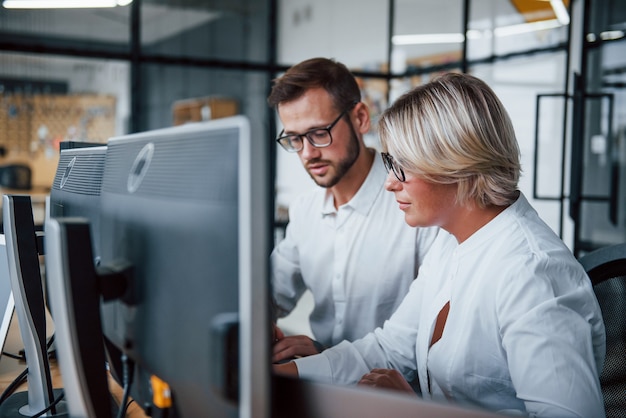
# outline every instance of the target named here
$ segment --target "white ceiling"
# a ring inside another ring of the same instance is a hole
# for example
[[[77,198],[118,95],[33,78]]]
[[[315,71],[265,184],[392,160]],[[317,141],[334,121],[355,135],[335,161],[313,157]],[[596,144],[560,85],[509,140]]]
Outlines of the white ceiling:
[[[0,9],[0,29],[8,32],[29,35],[45,35],[59,37],[66,37],[98,41],[120,43],[127,43],[129,39],[130,6],[107,9],[60,9],[38,10],[16,10]],[[150,44],[172,36],[182,31],[196,27],[220,16],[220,12],[215,12],[205,9],[175,8],[164,5],[149,3],[144,3],[141,8],[142,30],[141,37],[143,44]]]

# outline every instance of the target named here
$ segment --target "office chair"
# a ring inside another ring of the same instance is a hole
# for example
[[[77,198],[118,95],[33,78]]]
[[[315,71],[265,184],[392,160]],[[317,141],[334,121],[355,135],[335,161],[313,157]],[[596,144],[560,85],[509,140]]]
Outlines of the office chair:
[[[600,379],[604,399],[607,418],[618,417],[626,417],[626,243],[608,246],[594,251],[583,256],[579,260],[585,269],[592,282],[595,293],[601,308],[606,330],[606,357],[604,367]]]
[[[29,190],[32,186],[32,170],[28,165],[22,164],[10,164],[0,166],[0,186],[11,189],[20,190]]]

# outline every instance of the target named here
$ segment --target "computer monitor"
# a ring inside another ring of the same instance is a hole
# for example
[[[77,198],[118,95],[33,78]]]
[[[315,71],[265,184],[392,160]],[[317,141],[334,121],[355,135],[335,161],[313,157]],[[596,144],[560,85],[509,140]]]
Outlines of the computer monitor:
[[[169,386],[173,403],[169,416],[186,417],[269,417],[269,341],[270,335],[268,297],[269,220],[265,214],[268,191],[254,185],[267,176],[265,164],[253,160],[249,120],[242,115],[228,118],[112,138],[108,143],[101,193],[99,240],[101,267],[95,278],[99,288],[106,287],[112,277],[101,274],[103,270],[126,266],[127,289],[119,299],[101,303],[102,333],[110,345],[110,365],[118,377],[124,374],[115,355],[123,356],[136,365],[133,398],[144,408],[154,407],[152,393],[142,387],[154,375]],[[55,264],[47,270],[60,282],[81,280],[70,272],[71,264],[83,264],[78,270],[84,270],[90,251],[82,251],[88,243],[80,221],[53,219],[51,229],[46,231],[46,242],[49,249],[46,261]],[[49,292],[59,292],[57,284]]]
[[[65,142],[61,144],[58,165],[49,195],[46,200],[46,219],[44,225],[44,231],[48,227],[51,218],[81,217],[89,222],[93,262],[98,263],[98,245],[100,194],[106,151],[106,145],[89,143]],[[110,417],[110,407],[106,375],[101,374],[104,370],[104,359],[101,368],[65,368],[64,383],[67,392],[77,393],[88,392],[81,399],[94,398],[93,402],[82,401],[80,410],[91,411],[97,409]],[[71,349],[65,349],[69,344],[60,343],[64,349],[57,350],[58,356],[64,359],[65,366],[77,364],[77,359],[81,359],[81,353],[87,352],[91,362],[95,364],[98,353],[104,358],[104,352],[101,346],[101,334],[99,330],[99,323],[95,323],[98,331],[91,330],[88,325],[84,330],[67,323],[69,319],[63,316],[69,310],[64,308],[60,314],[58,309],[54,309],[54,302],[48,300],[58,338],[58,333],[70,335],[69,329],[91,339],[91,345],[81,346],[75,341]],[[91,386],[81,387],[81,381],[91,381]],[[73,302],[70,300],[56,300],[59,305]],[[76,416],[81,416],[75,408],[71,411]],[[86,296],[78,294],[79,298]],[[64,286],[64,282],[57,285]],[[83,345],[86,341],[80,340]],[[75,377],[80,375],[81,379]]]
[[[100,194],[107,147],[101,144],[97,146],[87,143],[69,142],[61,147],[57,168],[46,206],[47,210],[46,218],[53,217],[84,217],[90,222],[94,253],[97,262],[99,254],[99,224]]]
[[[6,243],[4,234],[0,234],[0,352],[4,351],[4,347],[8,334],[14,311],[14,303],[11,286],[6,248]]]

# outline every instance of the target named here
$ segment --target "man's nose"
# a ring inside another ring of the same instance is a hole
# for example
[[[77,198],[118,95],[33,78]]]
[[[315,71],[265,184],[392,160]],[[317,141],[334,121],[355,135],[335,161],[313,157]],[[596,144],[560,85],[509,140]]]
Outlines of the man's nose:
[[[303,147],[301,151],[300,152],[303,159],[307,159],[308,160],[319,156],[320,152],[321,152],[319,148],[313,146],[308,139],[304,135],[302,138]]]

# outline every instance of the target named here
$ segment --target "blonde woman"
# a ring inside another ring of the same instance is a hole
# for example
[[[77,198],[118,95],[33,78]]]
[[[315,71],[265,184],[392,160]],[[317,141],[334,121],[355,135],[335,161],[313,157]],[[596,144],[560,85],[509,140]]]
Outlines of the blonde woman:
[[[600,310],[587,275],[566,246],[540,218],[517,187],[520,172],[519,149],[508,113],[492,90],[481,80],[465,74],[447,74],[400,97],[382,116],[380,126],[384,162],[389,172],[385,188],[393,193],[410,226],[440,226],[445,232],[438,236],[406,298],[383,327],[352,343],[343,342],[319,355],[274,367],[278,372],[340,383],[351,383],[412,392],[406,381],[418,376],[424,398],[480,407],[493,411],[547,417],[604,417],[604,407],[598,378],[605,357],[605,332]]]

